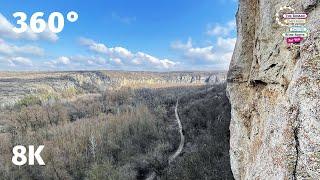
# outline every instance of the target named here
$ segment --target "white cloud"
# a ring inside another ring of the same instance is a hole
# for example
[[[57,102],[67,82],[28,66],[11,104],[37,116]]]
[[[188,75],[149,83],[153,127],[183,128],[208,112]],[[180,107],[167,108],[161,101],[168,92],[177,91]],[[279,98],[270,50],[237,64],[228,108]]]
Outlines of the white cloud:
[[[29,27],[26,32],[22,33],[16,33],[13,31],[14,25],[12,25],[0,12],[0,38],[11,39],[22,39],[35,41],[41,39],[51,41],[53,42],[58,40],[60,38],[54,33],[53,33],[47,29],[44,32],[40,33],[33,33]]]
[[[188,43],[183,43],[179,41],[171,43],[171,47],[174,49],[182,52],[184,57],[190,59],[195,60],[214,61],[216,60],[216,56],[214,52],[213,46],[201,47],[193,47],[192,40],[190,37],[187,42]]]
[[[27,58],[23,57],[15,57],[8,59],[9,65],[9,66],[13,67],[20,66],[33,66],[33,64],[31,60]]]
[[[234,20],[230,21],[225,24],[216,24],[213,26],[208,26],[207,30],[207,34],[211,36],[215,36],[216,38],[216,42],[209,46],[198,48],[193,47],[183,50],[184,56],[188,57],[190,59],[201,61],[201,60],[205,60],[214,64],[222,64],[226,67],[228,66],[233,54],[233,52],[236,42],[236,37],[235,39],[234,34],[236,31],[236,22],[237,21]],[[191,43],[191,41],[191,40],[189,40],[190,42],[186,43],[189,47]]]
[[[64,70],[68,69],[69,70],[88,70],[107,69],[122,69],[126,68],[130,71],[131,64],[125,64],[125,63],[122,59],[118,58],[106,58],[99,55],[76,55],[74,56],[62,56],[53,60],[44,62],[44,67],[46,68]]]
[[[109,52],[108,54],[109,56],[113,56],[127,59],[131,59],[134,55],[128,50],[122,47],[115,47],[113,48],[109,48]]]
[[[111,60],[114,61],[116,64],[121,65],[123,64],[121,59],[117,58]]]
[[[80,42],[81,45],[87,46],[90,50],[98,53],[102,53],[106,54],[110,51],[109,50],[105,45],[100,43],[96,43],[96,42],[90,39],[84,38],[80,38],[79,42]]]
[[[142,53],[143,52],[139,52],[135,54],[135,58],[133,63],[135,63],[140,60],[140,62],[147,62],[151,64],[151,65],[155,65],[159,67],[161,67],[167,69],[174,67],[177,63],[172,61],[168,59],[159,59],[148,54]]]
[[[142,61],[139,59],[136,58],[132,60],[132,62],[134,65],[138,65],[142,64]]]
[[[11,68],[23,70],[27,70],[31,68],[34,68],[35,66],[32,60],[32,57],[36,57],[38,58],[44,56],[44,50],[38,46],[28,45],[19,46],[9,43],[2,39],[0,39],[0,69],[5,70],[7,70]]]
[[[90,39],[85,38],[81,38],[80,40],[80,44],[85,46],[90,50],[96,53],[105,55],[105,56],[113,62],[119,65],[128,64],[135,66],[133,65],[143,65],[158,68],[162,68],[166,69],[173,68],[177,63],[168,59],[160,59],[146,53],[140,52],[134,53],[125,48],[121,47],[114,47],[108,48],[105,44],[99,43],[96,42]]]
[[[59,67],[66,68],[67,66],[74,67],[79,67],[89,65],[104,65],[106,62],[107,61],[103,58],[101,57],[91,56],[75,55],[77,56],[72,56],[66,57],[68,56],[62,56],[50,61],[45,62],[46,65],[48,65],[53,68]]]
[[[224,50],[225,51],[233,51],[234,49],[234,47],[236,43],[236,38],[226,38],[218,37],[217,42],[217,44],[216,44],[218,48],[222,51]]]
[[[107,55],[111,57],[115,57],[126,58],[128,59],[133,57],[133,54],[128,50],[122,47],[119,47],[109,48],[105,45],[101,43],[97,43],[94,41],[90,39],[84,38],[80,38],[80,44],[88,47],[88,49],[94,52],[103,54]]]
[[[140,59],[140,60],[148,62],[152,64],[156,64],[160,63],[159,59],[152,56],[148,54],[146,54],[142,52],[138,52],[136,55],[136,59]]]
[[[175,62],[174,62],[167,59],[163,59],[165,60],[160,60],[161,65],[165,68],[168,69],[177,65],[178,64],[180,64]]]
[[[19,46],[13,45],[8,43],[2,39],[0,39],[0,54],[2,54],[7,56],[11,56],[28,55],[40,56],[44,55],[44,50],[41,48],[37,46],[27,45],[23,46]]]
[[[180,52],[182,52],[183,58],[195,62],[195,61],[200,64],[205,63],[217,63],[215,64],[224,63],[229,63],[231,59],[236,40],[236,38],[225,38],[219,37],[217,40],[216,44],[208,46],[202,47],[194,47],[194,46],[190,37],[186,43],[179,42],[181,41],[173,42],[171,45],[172,48]]]
[[[231,32],[235,31],[236,29],[236,21],[234,20],[232,21],[230,21],[226,24],[225,25],[217,24],[213,26],[208,26],[207,33],[208,35],[213,36],[229,36]]]
[[[65,56],[62,56],[53,61],[53,64],[57,64],[66,65],[70,64],[70,58],[69,58]]]

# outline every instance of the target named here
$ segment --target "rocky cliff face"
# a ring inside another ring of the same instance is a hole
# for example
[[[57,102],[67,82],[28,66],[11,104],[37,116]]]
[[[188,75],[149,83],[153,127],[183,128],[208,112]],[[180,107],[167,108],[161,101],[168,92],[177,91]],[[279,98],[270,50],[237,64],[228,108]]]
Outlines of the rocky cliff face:
[[[64,98],[75,95],[101,92],[107,89],[114,89],[122,87],[129,87],[133,88],[140,87],[147,87],[152,88],[176,86],[187,86],[198,85],[215,84],[225,82],[226,78],[226,72],[168,72],[164,73],[152,72],[133,72],[111,71],[94,71],[90,72],[24,72],[16,73],[0,72],[0,107],[14,104],[19,100],[29,95],[41,95],[46,97],[49,96],[57,96],[60,98]]]
[[[319,179],[320,175],[320,60],[319,52],[320,48],[320,1],[313,0],[240,0],[237,16],[238,34],[238,39],[228,75],[228,92],[232,107],[232,119],[230,127],[231,135],[230,150],[232,169],[236,179]],[[310,36],[304,45],[300,47],[288,47],[281,34],[287,30],[276,23],[275,14],[282,6],[290,6],[298,12],[307,12],[309,16],[306,26],[310,31]]]

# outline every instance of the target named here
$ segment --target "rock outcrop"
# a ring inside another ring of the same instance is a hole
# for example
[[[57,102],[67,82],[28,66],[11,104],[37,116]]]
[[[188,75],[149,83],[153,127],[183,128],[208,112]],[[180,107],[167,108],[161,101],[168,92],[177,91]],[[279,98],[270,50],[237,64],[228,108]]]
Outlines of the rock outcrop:
[[[320,179],[320,51],[320,1],[313,0],[240,0],[237,16],[238,37],[228,76],[228,92],[230,101],[232,105],[232,118],[230,127],[231,135],[230,143],[231,147],[230,152],[232,169],[235,179]],[[306,26],[310,31],[310,35],[303,46],[288,47],[281,34],[286,31],[286,27],[282,27],[276,23],[275,14],[282,6],[290,6],[300,13],[304,12],[309,13]]]

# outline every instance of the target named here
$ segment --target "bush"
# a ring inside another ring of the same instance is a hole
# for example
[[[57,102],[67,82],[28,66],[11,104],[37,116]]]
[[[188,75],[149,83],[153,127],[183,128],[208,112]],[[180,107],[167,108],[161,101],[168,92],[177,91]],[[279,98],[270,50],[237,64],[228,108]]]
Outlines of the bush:
[[[93,165],[87,173],[86,178],[88,180],[100,180],[105,179],[120,180],[120,175],[118,170],[115,168],[118,168],[111,163],[112,162],[107,161],[102,164],[93,164]]]
[[[40,97],[34,95],[30,95],[28,96],[27,96],[17,102],[16,105],[18,107],[25,107],[35,105],[41,105],[41,101]]]

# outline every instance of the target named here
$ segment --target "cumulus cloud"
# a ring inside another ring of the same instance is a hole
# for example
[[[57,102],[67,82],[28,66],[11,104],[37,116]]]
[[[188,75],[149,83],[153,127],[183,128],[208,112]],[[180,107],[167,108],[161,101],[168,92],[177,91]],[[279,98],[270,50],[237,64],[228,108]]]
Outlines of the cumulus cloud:
[[[0,51],[1,59],[0,57],[1,65],[2,66],[6,67],[23,68],[28,67],[32,67],[34,66],[32,60],[28,57],[34,56],[38,56],[36,57],[42,56],[44,55],[44,51],[42,48],[35,46],[30,45],[18,46],[8,43],[2,39],[0,39]]]
[[[27,58],[23,57],[13,57],[8,59],[9,66],[13,67],[20,66],[33,66],[33,64],[31,60]]]
[[[159,59],[148,54],[141,52],[139,52],[135,54],[135,59],[133,60],[137,61],[144,62],[144,61],[150,63],[150,64],[155,65],[159,67],[164,67],[162,68],[168,69],[175,66],[177,63],[172,61],[168,59]]]
[[[7,43],[5,40],[1,39],[0,40],[0,54],[2,54],[8,56],[12,56],[27,55],[40,56],[44,55],[44,50],[41,48],[37,46],[28,45],[22,46],[18,46],[11,44]]]
[[[238,39],[234,38],[226,38],[218,37],[216,45],[218,49],[219,48],[220,51],[228,51],[226,52],[233,51],[234,49],[234,45],[235,47],[236,41]]]
[[[203,47],[194,47],[193,43],[191,38],[190,37],[186,43],[180,42],[182,41],[173,42],[171,45],[172,48],[182,53],[183,58],[187,60],[191,60],[192,62],[196,62],[202,64],[204,63],[209,64],[220,64],[218,63],[228,64],[230,61],[233,53],[234,45],[235,47],[236,38],[225,38],[219,37],[214,45],[207,46]]]
[[[183,53],[183,56],[188,59],[195,60],[214,61],[217,59],[213,46],[199,47],[194,47],[192,43],[192,39],[190,37],[186,43],[179,41],[177,41],[172,43],[171,46],[174,50],[177,50]]]
[[[70,58],[69,58],[65,56],[60,56],[62,57],[59,57],[55,60],[51,61],[51,64],[54,65],[66,65],[70,64]]]
[[[12,25],[0,12],[0,38],[11,39],[22,39],[35,41],[38,40],[46,40],[51,41],[53,42],[58,40],[60,38],[54,33],[53,33],[47,29],[44,32],[40,33],[33,33],[29,27],[26,32],[22,33],[16,33],[13,31],[14,25]]]
[[[61,56],[53,60],[45,62],[46,65],[48,65],[53,68],[60,68],[58,67],[64,68],[68,67],[68,66],[76,68],[77,67],[87,66],[90,65],[90,66],[95,65],[101,65],[105,64],[106,60],[104,58],[93,56],[89,56],[77,55],[75,56],[68,56],[70,57],[65,56]]]
[[[79,40],[80,44],[86,46],[92,51],[99,53],[103,53],[107,54],[109,51],[109,50],[105,45],[100,43],[96,43],[96,42],[90,39],[84,38],[80,38]]]
[[[134,53],[127,49],[122,47],[108,47],[104,44],[95,42],[95,41],[90,39],[84,38],[80,38],[80,44],[86,47],[91,51],[103,55],[111,61],[119,65],[123,64],[140,65],[155,67],[159,69],[162,68],[166,69],[173,68],[177,63],[168,59],[160,59],[158,58],[143,52],[140,52]]]
[[[122,58],[126,58],[128,59],[133,57],[133,56],[132,52],[122,47],[117,47],[109,48],[104,44],[100,43],[96,43],[96,42],[90,39],[84,38],[80,38],[80,44],[85,46],[90,50],[94,52],[104,54],[110,56],[112,59],[112,57],[116,58],[117,57]]]
[[[236,38],[233,36],[236,31],[236,22],[237,21],[233,20],[223,24],[208,25],[207,31],[207,35],[212,36],[216,39],[214,43],[210,43],[211,45],[203,47],[194,47],[190,38],[187,43],[183,43],[179,42],[172,43],[172,48],[178,50],[183,53],[183,56],[187,58],[197,62],[206,61],[209,65],[218,64],[222,64],[226,67],[228,66],[233,54],[233,52],[236,42]]]
[[[99,55],[75,55],[73,56],[62,56],[52,60],[48,61],[45,62],[44,65],[46,68],[62,70],[87,70],[108,69],[122,69],[122,70],[126,69],[130,70],[133,68],[127,64],[124,63],[122,59],[116,58],[106,58]]]
[[[207,33],[208,35],[213,36],[229,36],[230,34],[231,33],[235,31],[236,29],[236,22],[237,21],[233,20],[223,25],[219,24],[217,24],[213,26],[208,26]]]
[[[122,60],[118,58],[113,58],[115,59],[111,59],[115,64],[119,65],[123,65]]]

